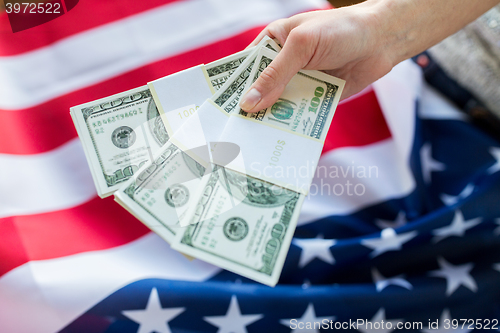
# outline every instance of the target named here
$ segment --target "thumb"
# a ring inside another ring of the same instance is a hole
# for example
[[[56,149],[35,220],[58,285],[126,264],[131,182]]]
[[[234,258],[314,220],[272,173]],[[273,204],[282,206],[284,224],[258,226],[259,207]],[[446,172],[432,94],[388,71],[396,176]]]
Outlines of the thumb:
[[[240,105],[241,109],[247,112],[256,112],[269,107],[274,104],[283,92],[286,86],[295,74],[307,64],[309,60],[304,45],[301,46],[297,39],[292,37],[292,32],[287,39],[282,50],[276,57],[263,71],[259,77],[252,85],[246,94],[241,98]]]

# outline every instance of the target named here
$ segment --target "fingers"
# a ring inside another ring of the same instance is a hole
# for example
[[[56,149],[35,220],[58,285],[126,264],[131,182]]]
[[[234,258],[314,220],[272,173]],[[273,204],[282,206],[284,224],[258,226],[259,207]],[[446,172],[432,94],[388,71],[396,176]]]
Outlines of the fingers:
[[[305,35],[301,33],[295,33],[292,31],[286,40],[282,50],[263,72],[257,80],[252,85],[249,90],[243,97],[240,103],[240,107],[245,111],[250,112],[257,112],[270,106],[276,102],[291,79],[299,70],[306,66],[311,56],[309,52],[312,48],[308,47],[309,41]]]

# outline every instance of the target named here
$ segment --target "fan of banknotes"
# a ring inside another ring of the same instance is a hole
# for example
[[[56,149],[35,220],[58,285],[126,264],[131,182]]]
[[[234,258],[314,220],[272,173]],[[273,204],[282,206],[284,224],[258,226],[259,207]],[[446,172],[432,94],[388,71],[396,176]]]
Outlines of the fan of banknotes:
[[[292,239],[302,204],[307,196],[325,139],[344,86],[344,81],[317,71],[301,71],[294,76],[279,99],[272,107],[251,114],[239,109],[239,100],[282,48],[273,40],[265,37],[258,45],[206,65],[201,65],[164,77],[138,88],[71,108],[70,113],[82,143],[99,196],[104,197],[114,194],[116,201],[180,252],[189,257],[194,257],[262,283],[273,286],[277,283]]]

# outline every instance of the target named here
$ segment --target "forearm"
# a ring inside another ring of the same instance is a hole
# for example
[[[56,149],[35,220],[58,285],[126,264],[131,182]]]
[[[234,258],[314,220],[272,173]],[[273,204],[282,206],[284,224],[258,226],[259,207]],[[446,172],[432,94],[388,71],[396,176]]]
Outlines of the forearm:
[[[364,5],[372,10],[376,27],[374,32],[380,42],[379,46],[392,53],[392,60],[394,65],[427,49],[459,30],[500,2],[499,0],[373,0],[367,0]]]

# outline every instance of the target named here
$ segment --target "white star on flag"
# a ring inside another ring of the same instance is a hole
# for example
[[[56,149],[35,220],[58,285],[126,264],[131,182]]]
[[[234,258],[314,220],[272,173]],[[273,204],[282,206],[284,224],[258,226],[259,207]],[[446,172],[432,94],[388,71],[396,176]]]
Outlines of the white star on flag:
[[[406,215],[405,213],[402,209],[398,214],[394,221],[389,220],[377,219],[376,219],[375,223],[378,227],[382,229],[389,228],[396,229],[407,224]]]
[[[470,229],[477,225],[481,223],[482,219],[479,217],[465,221],[463,215],[461,211],[457,210],[452,221],[450,225],[441,228],[435,229],[431,232],[435,237],[433,238],[433,242],[436,243],[448,237],[453,236],[458,236],[463,237],[466,231],[466,230]]]
[[[499,225],[498,226],[498,227],[495,228],[494,233],[496,235],[500,235],[500,218],[496,218],[498,219],[495,219],[495,224]]]
[[[140,324],[139,329],[137,333],[171,333],[168,323],[170,321],[184,311],[185,311],[185,308],[175,308],[163,309],[161,305],[157,289],[153,288],[150,294],[146,308],[143,310],[130,310],[122,311],[122,314],[132,320]]]
[[[320,327],[323,320],[329,320],[327,321],[335,320],[335,316],[325,317],[316,317],[314,306],[311,302],[308,306],[301,318],[297,319],[294,318],[290,319],[281,319],[280,323],[292,329],[291,333],[305,333],[303,332],[312,333],[319,333],[318,324]]]
[[[390,285],[400,286],[409,290],[411,290],[413,286],[407,280],[403,278],[403,275],[399,275],[391,278],[387,278],[382,275],[376,268],[372,268],[371,273],[372,271],[372,277],[373,281],[376,286],[376,291],[380,292],[384,289]]]
[[[444,193],[440,195],[440,197],[443,202],[446,206],[450,206],[456,204],[460,199],[464,199],[469,196],[473,192],[475,187],[474,184],[470,183],[466,185],[464,189],[456,196],[449,195]]]
[[[432,158],[432,148],[430,143],[425,143],[422,147],[420,151],[421,164],[423,177],[424,181],[427,185],[431,180],[431,172],[436,171],[442,171],[446,169],[446,167],[444,163],[437,161]]]
[[[416,231],[401,234],[397,234],[392,228],[386,228],[381,231],[381,237],[379,238],[367,239],[361,240],[361,244],[374,250],[370,253],[370,257],[375,257],[379,255],[388,251],[397,250],[401,250],[403,244],[407,242],[418,235]]]
[[[387,320],[385,316],[385,308],[380,308],[375,315],[371,318],[370,323],[372,324],[365,323],[364,325],[360,325],[357,330],[363,333],[389,333],[395,330],[397,323],[402,322],[402,319]],[[381,325],[383,320],[383,326]]]
[[[437,277],[445,278],[447,282],[447,286],[446,295],[449,296],[452,294],[462,285],[467,288],[476,293],[478,287],[474,279],[469,272],[474,268],[474,264],[470,263],[462,265],[453,265],[449,263],[443,258],[439,256],[438,261],[440,268],[439,270],[432,271],[428,273],[430,276]]]
[[[247,332],[246,327],[247,326],[256,321],[260,320],[264,316],[261,314],[243,315],[241,314],[237,299],[234,294],[231,299],[229,307],[225,316],[211,316],[203,317],[204,320],[215,326],[219,327],[218,333],[243,333]]]
[[[455,329],[451,329],[449,324],[451,323],[452,319],[450,312],[448,309],[444,309],[438,322],[438,327],[436,328],[431,328],[429,327],[422,330],[423,333],[446,333],[451,331],[459,333],[461,332],[466,333],[471,331],[471,329],[468,329],[466,324],[463,328],[461,324]],[[433,322],[432,319],[431,322]]]
[[[488,174],[492,174],[500,170],[500,148],[496,147],[490,147],[489,151],[496,161],[492,166],[487,169]]]
[[[323,235],[319,235],[315,238],[311,239],[293,239],[293,243],[298,246],[302,249],[299,262],[299,268],[303,268],[309,263],[316,258],[320,259],[323,261],[332,265],[336,262],[329,248],[334,245],[336,241],[332,239],[323,239]]]

